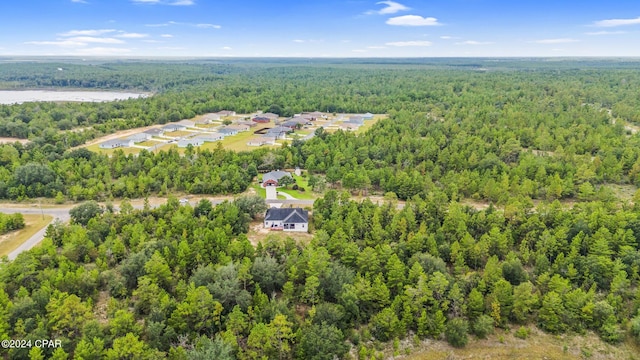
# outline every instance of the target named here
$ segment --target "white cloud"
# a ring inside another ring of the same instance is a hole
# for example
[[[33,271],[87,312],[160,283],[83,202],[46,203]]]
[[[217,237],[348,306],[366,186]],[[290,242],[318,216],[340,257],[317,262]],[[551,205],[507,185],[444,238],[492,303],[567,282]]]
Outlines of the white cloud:
[[[400,41],[398,42],[388,42],[384,45],[390,46],[403,47],[422,47],[431,46],[433,42],[427,41]]]
[[[405,16],[394,17],[387,20],[386,24],[390,25],[401,26],[436,26],[441,25],[436,18],[430,17],[424,17],[416,15],[403,15]]]
[[[113,44],[120,44],[124,43],[124,41],[119,39],[113,38],[89,37],[91,36],[82,36],[78,37],[72,37],[67,40],[74,41],[81,43],[92,43]]]
[[[220,25],[203,23],[185,23],[173,21],[169,21],[164,23],[151,24],[147,24],[144,26],[151,27],[166,27],[175,25],[178,26],[187,26],[206,29],[209,28],[220,29],[221,27]]]
[[[392,1],[382,1],[375,3],[378,5],[386,5],[386,7],[379,10],[368,10],[365,14],[369,15],[378,14],[382,15],[393,14],[397,13],[397,12],[410,10],[410,8],[406,6],[396,2]]]
[[[584,34],[592,36],[607,35],[625,34],[628,32],[624,31],[599,31],[595,32],[588,32]]]
[[[72,3],[77,3],[88,4],[88,2],[83,0],[71,0]]]
[[[221,27],[220,25],[212,24],[200,23],[202,24],[198,24],[192,25],[198,28],[209,28],[220,29]]]
[[[228,46],[224,46],[226,47],[222,47],[222,50],[228,50],[226,51],[231,50],[232,50],[232,48]]]
[[[194,1],[190,0],[179,0],[171,3],[169,3],[169,5],[178,6],[187,6],[194,5],[195,3]]]
[[[447,40],[460,39],[460,37],[459,37],[444,35],[445,36],[440,36],[440,39]]]
[[[31,41],[25,42],[25,44],[30,45],[46,45],[50,46],[71,47],[78,47],[85,46],[88,44],[87,43],[69,40],[62,40],[60,41]]]
[[[456,45],[475,45],[473,46],[480,45],[489,45],[494,43],[492,42],[484,42],[472,40],[466,40],[468,41],[458,42],[457,41]]]
[[[579,40],[568,38],[556,38],[552,39],[545,39],[533,41],[534,43],[541,44],[558,44],[569,43],[578,42]]]
[[[600,27],[614,27],[632,25],[640,25],[640,17],[636,18],[630,19],[609,19],[597,21],[594,24],[595,26]]]
[[[164,38],[173,38],[173,35],[169,34],[161,34],[160,36]]]
[[[79,49],[76,51],[77,55],[99,56],[120,55],[130,53],[132,49],[124,48],[113,48],[97,47],[89,48]]]
[[[125,33],[127,32],[116,35],[116,37],[121,38],[145,38],[149,36],[148,34],[136,33]]]
[[[65,37],[78,36],[97,36],[109,33],[111,33],[117,31],[113,29],[90,29],[88,30],[72,30],[65,33],[61,33],[57,35]]]
[[[301,39],[300,39],[297,39],[293,40],[293,42],[298,43],[303,43],[306,41]]]
[[[191,0],[176,0],[172,1],[160,0],[131,0],[133,3],[138,4],[160,5],[182,6],[188,6],[195,5],[195,1]]]

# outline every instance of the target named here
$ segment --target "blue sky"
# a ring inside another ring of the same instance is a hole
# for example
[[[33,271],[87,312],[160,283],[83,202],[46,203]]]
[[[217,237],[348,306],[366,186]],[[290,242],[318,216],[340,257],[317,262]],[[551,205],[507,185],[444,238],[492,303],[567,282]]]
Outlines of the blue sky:
[[[509,0],[410,0],[388,1],[338,0],[42,0],[3,0],[0,4],[0,55],[154,56],[315,57],[419,57],[518,56],[640,56],[640,0]]]

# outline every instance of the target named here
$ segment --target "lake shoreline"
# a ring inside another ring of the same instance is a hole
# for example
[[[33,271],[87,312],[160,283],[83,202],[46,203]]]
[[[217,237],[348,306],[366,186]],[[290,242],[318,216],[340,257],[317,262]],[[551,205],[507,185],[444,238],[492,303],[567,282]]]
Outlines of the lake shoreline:
[[[131,99],[147,98],[153,95],[153,93],[137,92],[133,92],[118,90],[105,90],[101,89],[91,90],[82,89],[75,90],[55,88],[57,89],[32,89],[10,90],[0,90],[0,104],[7,105],[20,104],[28,102],[106,102]]]

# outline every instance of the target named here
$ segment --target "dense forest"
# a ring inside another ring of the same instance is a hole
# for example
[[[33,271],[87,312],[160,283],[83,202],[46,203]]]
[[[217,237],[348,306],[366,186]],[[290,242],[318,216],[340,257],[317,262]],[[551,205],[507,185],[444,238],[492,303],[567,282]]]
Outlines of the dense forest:
[[[5,88],[59,87],[136,89],[156,93],[149,98],[97,104],[39,103],[0,106],[0,135],[30,138],[31,143],[0,145],[0,198],[16,200],[43,197],[74,201],[171,196],[160,208],[135,210],[125,200],[118,213],[90,201],[71,211],[72,223],[50,225],[43,245],[0,265],[0,338],[62,339],[62,349],[14,349],[7,353],[8,358],[106,359],[272,359],[380,358],[381,343],[440,338],[460,348],[472,338],[484,338],[498,329],[517,329],[514,335],[526,339],[534,326],[552,334],[594,332],[607,342],[640,341],[640,193],[621,199],[612,189],[619,184],[634,190],[640,185],[640,140],[634,124],[640,124],[639,63],[621,61],[390,60],[375,63],[364,60],[295,62],[286,60],[173,63],[70,63],[12,64],[0,70],[0,84]],[[244,113],[262,110],[287,115],[303,111],[389,114],[363,134],[318,131],[312,140],[287,143],[279,148],[236,153],[222,148],[127,155],[117,150],[111,157],[72,147],[106,132],[186,118],[224,108]],[[204,199],[195,206],[182,206],[170,194],[242,194],[260,171],[298,167],[307,170],[309,184],[318,195],[312,210],[312,240],[306,242],[270,237],[255,246],[247,237],[250,221],[260,221],[262,200],[242,195],[216,206]],[[352,196],[382,194],[388,200],[380,204]],[[489,205],[483,211],[466,205],[470,200]]]
[[[330,191],[314,205],[315,236],[309,244],[271,239],[254,248],[245,235],[250,220],[259,212],[250,199],[242,198],[213,207],[206,199],[194,206],[180,206],[175,198],[157,209],[136,210],[124,203],[119,214],[99,209],[87,217],[75,217],[72,225],[52,225],[43,244],[0,267],[1,336],[25,339],[57,338],[64,344],[60,349],[13,349],[7,354],[12,358],[44,357],[59,359],[123,359],[212,359],[258,359],[267,358],[330,359],[343,356],[353,347],[360,359],[378,355],[374,342],[384,342],[414,334],[418,338],[445,339],[455,346],[465,346],[470,336],[485,337],[497,327],[520,326],[517,335],[526,338],[530,327],[537,326],[551,333],[596,331],[606,342],[619,343],[630,333],[640,341],[640,293],[637,289],[640,266],[640,208],[621,209],[611,203],[587,202],[567,211],[558,202],[509,214],[492,208],[480,212],[448,200],[445,194],[437,191],[424,198],[417,196],[400,211],[391,203],[384,205],[349,200],[349,194]]]

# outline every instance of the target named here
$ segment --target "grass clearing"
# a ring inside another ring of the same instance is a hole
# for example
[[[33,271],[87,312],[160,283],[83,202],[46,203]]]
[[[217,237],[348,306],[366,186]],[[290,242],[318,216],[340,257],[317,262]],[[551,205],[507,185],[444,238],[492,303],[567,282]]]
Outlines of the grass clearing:
[[[124,147],[112,149],[103,149],[99,147],[99,144],[93,144],[95,145],[86,146],[88,150],[93,152],[105,154],[110,156],[111,154],[112,156],[115,151],[119,150],[123,151],[125,155],[133,154],[137,154],[143,149],[132,147]]]
[[[247,143],[250,139],[254,137],[253,131],[248,131],[244,132],[241,132],[236,135],[232,136],[227,136],[221,141],[223,148],[228,150],[239,151],[249,151],[253,150],[257,148],[262,148],[269,145],[265,145],[261,147],[256,147],[248,146]],[[217,146],[216,143],[207,143],[200,147],[213,149]]]
[[[142,142],[141,142],[135,145],[149,147],[157,145],[161,143],[163,143],[163,141],[159,141],[150,140]]]
[[[264,228],[264,224],[262,219],[251,222],[247,236],[250,242],[255,246],[259,243],[265,243],[271,239],[281,241],[285,240],[288,238],[294,239],[297,243],[306,244],[313,239],[313,234],[305,232],[295,232],[273,231]]]
[[[37,232],[46,226],[52,221],[53,217],[49,215],[29,214],[23,214],[25,222],[25,228],[0,236],[0,257],[7,255],[10,253],[27,240]]]
[[[302,192],[288,188],[279,187],[277,191],[282,192],[290,195],[297,199],[304,200],[315,200],[317,196],[315,196],[309,191]],[[305,189],[307,189],[306,186]]]
[[[365,120],[364,125],[353,132],[356,134],[361,134],[365,132],[371,128],[380,120],[381,120],[387,116],[385,115],[377,115],[371,120]]]
[[[624,202],[628,201],[632,201],[633,197],[635,193],[638,189],[635,185],[626,185],[610,184],[602,185],[612,190],[615,196],[619,199]]]
[[[259,185],[261,184],[254,184],[250,187],[254,189],[257,195],[264,199],[266,199],[266,189],[261,186]]]
[[[172,132],[166,132],[165,131],[164,136],[168,137],[172,137],[174,138],[188,136],[197,134],[197,132],[189,131],[174,131]]]
[[[551,335],[530,327],[532,334],[525,341],[514,337],[515,329],[509,332],[502,330],[496,330],[496,333],[483,340],[476,339],[470,336],[469,344],[464,348],[460,349],[454,348],[443,341],[425,340],[417,344],[413,344],[409,341],[403,341],[404,349],[401,353],[411,353],[403,359],[410,360],[477,359],[520,360],[539,359],[640,359],[640,349],[630,341],[616,345],[607,344],[596,335],[592,333],[583,336],[573,335]]]

